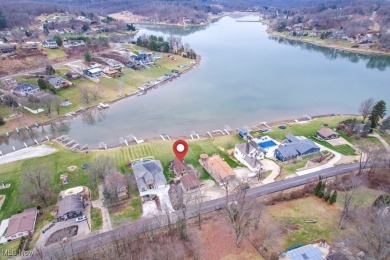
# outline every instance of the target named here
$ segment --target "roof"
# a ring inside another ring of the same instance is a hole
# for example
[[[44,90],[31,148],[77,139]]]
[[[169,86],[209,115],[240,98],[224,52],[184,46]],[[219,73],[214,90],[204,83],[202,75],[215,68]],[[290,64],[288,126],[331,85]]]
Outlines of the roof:
[[[67,196],[59,200],[58,210],[57,217],[60,217],[70,212],[79,211],[83,211],[84,208],[83,197],[82,195],[69,195],[71,196]]]
[[[55,78],[51,78],[48,80],[50,84],[54,85],[55,84],[59,81],[61,82],[65,81],[63,78],[59,77],[53,77]]]
[[[186,169],[187,169],[185,164],[183,160],[180,160],[176,158],[175,159],[173,162],[172,166],[175,171],[180,173],[186,171]]]
[[[193,174],[191,173],[187,173],[189,174],[186,174],[180,179],[182,184],[183,184],[184,188],[189,189],[195,188],[200,186],[200,182],[197,177]]]
[[[314,247],[313,245],[306,245],[293,250],[287,252],[287,256],[292,260],[323,260],[322,253],[318,247]]]
[[[101,72],[101,69],[99,68],[93,68],[86,70],[89,71],[91,73],[97,73]]]
[[[37,212],[36,208],[29,208],[31,209],[26,209],[21,213],[11,216],[7,230],[5,237],[6,236],[7,237],[20,232],[24,232],[28,231],[32,232],[34,231]]]
[[[329,137],[333,135],[339,135],[339,134],[331,129],[327,128],[322,128],[316,132],[318,133],[318,134],[324,137]]]
[[[167,183],[166,179],[163,173],[163,168],[160,161],[156,160],[145,160],[141,161],[138,161],[133,163],[133,171],[137,181],[137,186],[141,191],[141,187],[144,187],[146,182],[150,181],[154,181],[154,186],[166,185]]]
[[[227,177],[231,176],[235,176],[235,173],[231,167],[218,155],[212,155],[207,161],[207,166],[209,170],[218,175],[221,179],[225,179]]]
[[[294,149],[294,145],[286,144],[282,144],[284,145],[280,145],[277,149],[284,158],[289,157],[294,157],[299,155],[299,154],[295,148]]]
[[[297,142],[302,141],[295,136],[289,133],[285,135],[286,139],[290,141],[291,142]]]
[[[17,84],[14,89],[16,91],[27,91],[29,87],[30,88],[32,89],[30,90],[38,89],[40,88],[36,85],[35,85],[28,83],[21,82],[17,83]]]
[[[235,147],[244,155],[250,154],[249,153],[253,150],[251,149],[259,150],[259,146],[255,143],[251,142],[245,142],[247,143],[236,144]]]

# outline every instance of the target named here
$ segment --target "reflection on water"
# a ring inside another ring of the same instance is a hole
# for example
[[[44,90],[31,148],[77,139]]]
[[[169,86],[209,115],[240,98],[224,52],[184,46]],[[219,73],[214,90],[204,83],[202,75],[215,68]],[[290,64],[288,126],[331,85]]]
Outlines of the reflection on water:
[[[90,148],[97,148],[100,141],[110,146],[118,146],[120,139],[133,134],[139,139],[158,137],[163,133],[173,136],[188,136],[193,130],[200,134],[222,128],[227,125],[234,129],[246,125],[252,126],[264,121],[275,121],[287,118],[301,117],[305,114],[356,113],[360,102],[368,97],[383,99],[390,104],[390,90],[388,86],[390,75],[387,71],[389,64],[389,57],[371,56],[345,52],[291,40],[271,37],[265,32],[266,26],[259,23],[236,23],[237,17],[224,17],[219,22],[206,26],[184,28],[182,27],[147,25],[138,34],[154,34],[165,36],[172,34],[183,36],[182,42],[187,43],[202,56],[201,66],[141,96],[123,99],[113,104],[106,110],[92,109],[71,119],[48,124],[28,131],[23,129],[20,134],[12,133],[10,138],[0,138],[0,149],[3,153],[22,148],[35,142],[40,142],[47,137],[67,135],[81,145],[88,144]],[[119,82],[118,91],[120,90],[123,83]]]
[[[287,39],[282,37],[271,35],[273,36],[269,36],[269,39],[276,41],[281,44],[297,47],[312,52],[319,52],[323,54],[327,59],[331,60],[342,59],[346,59],[353,63],[357,63],[362,60],[366,65],[366,68],[373,69],[377,69],[381,71],[385,71],[390,65],[390,56],[378,55],[370,55],[366,54],[349,52],[332,48],[320,46],[313,44],[292,39]]]

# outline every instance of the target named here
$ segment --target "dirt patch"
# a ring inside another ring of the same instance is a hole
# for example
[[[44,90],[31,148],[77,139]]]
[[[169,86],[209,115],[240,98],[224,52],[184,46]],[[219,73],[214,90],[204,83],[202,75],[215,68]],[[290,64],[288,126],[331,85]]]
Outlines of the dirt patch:
[[[141,22],[141,21],[146,19],[146,17],[140,15],[136,15],[130,12],[126,11],[122,11],[122,12],[110,14],[109,16],[110,16],[118,20],[121,20],[128,23],[134,23]]]
[[[203,249],[199,251],[199,259],[264,259],[246,238],[239,247],[235,247],[235,236],[234,232],[223,213],[222,211],[208,215],[208,218],[203,225],[200,231],[196,222],[190,227],[189,232],[198,248]]]
[[[65,241],[70,239],[72,236],[76,236],[78,231],[78,227],[77,225],[73,225],[73,226],[68,227],[57,231],[52,234],[47,241],[45,245],[45,246],[65,240]]]

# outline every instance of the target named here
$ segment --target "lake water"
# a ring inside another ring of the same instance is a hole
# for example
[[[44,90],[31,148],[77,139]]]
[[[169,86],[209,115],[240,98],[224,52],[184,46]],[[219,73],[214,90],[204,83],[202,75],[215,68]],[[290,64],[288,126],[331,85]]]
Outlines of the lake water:
[[[64,133],[81,144],[88,144],[90,148],[96,148],[99,142],[104,142],[111,146],[119,146],[119,138],[131,135],[141,138],[157,137],[163,133],[175,136],[189,135],[193,130],[202,135],[207,131],[224,128],[227,124],[233,129],[246,125],[252,126],[264,121],[273,121],[310,115],[334,113],[356,113],[362,100],[371,97],[376,100],[383,99],[390,105],[390,58],[376,57],[347,53],[303,43],[270,37],[266,32],[266,27],[260,23],[236,22],[237,19],[253,19],[253,17],[229,16],[205,27],[186,28],[151,26],[141,30],[140,34],[153,34],[166,36],[170,34],[182,36],[183,42],[188,43],[202,58],[200,66],[183,75],[179,78],[165,84],[143,96],[124,99],[119,101],[103,112],[87,116],[79,116],[60,127],[56,126],[44,129],[44,135],[55,129],[60,129]],[[5,141],[19,149],[23,147],[23,143],[12,138]],[[10,145],[2,144],[0,150],[4,153],[11,150]],[[26,143],[32,143],[28,133],[25,138]],[[42,128],[35,133],[41,138]]]

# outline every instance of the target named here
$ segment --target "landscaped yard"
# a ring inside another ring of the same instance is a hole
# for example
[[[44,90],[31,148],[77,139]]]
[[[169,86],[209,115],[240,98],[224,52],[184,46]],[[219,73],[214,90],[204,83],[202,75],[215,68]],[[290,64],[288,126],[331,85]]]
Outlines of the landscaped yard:
[[[6,244],[0,244],[0,252],[8,252],[6,251],[7,249],[9,253],[12,254],[12,251],[17,250],[20,242],[20,239],[18,239]],[[3,253],[1,254],[0,255],[0,260],[7,260],[11,258],[12,256],[13,255],[8,256],[7,254]]]
[[[350,116],[335,116],[331,117],[319,118],[313,120],[306,124],[292,124],[291,127],[287,127],[287,129],[281,129],[276,126],[272,128],[272,132],[262,134],[267,135],[277,140],[281,140],[285,139],[285,135],[289,133],[297,136],[301,136],[310,137],[315,136],[317,131],[321,128],[325,127],[328,128],[332,128],[332,129],[337,127],[338,123],[352,117]],[[327,124],[327,127],[322,125]]]
[[[280,166],[281,170],[281,172],[277,179],[280,180],[284,179],[286,177],[291,174],[295,173],[297,170],[298,169],[304,167],[308,161],[316,157],[317,156],[319,156],[319,154],[314,154],[295,161],[285,162],[281,162],[277,161],[276,163]]]
[[[45,53],[46,54],[48,59],[51,60],[57,60],[62,58],[66,58],[67,56],[67,55],[63,48],[52,49],[44,48],[43,49],[43,53]]]
[[[319,144],[324,146],[330,149],[343,155],[349,156],[350,155],[357,155],[356,151],[349,145],[347,144],[345,144],[334,146],[330,144],[326,141],[319,140],[316,138],[312,137],[309,139],[311,139]]]
[[[91,227],[92,231],[96,231],[101,229],[102,227],[103,222],[102,217],[101,209],[95,207],[91,209]]]

